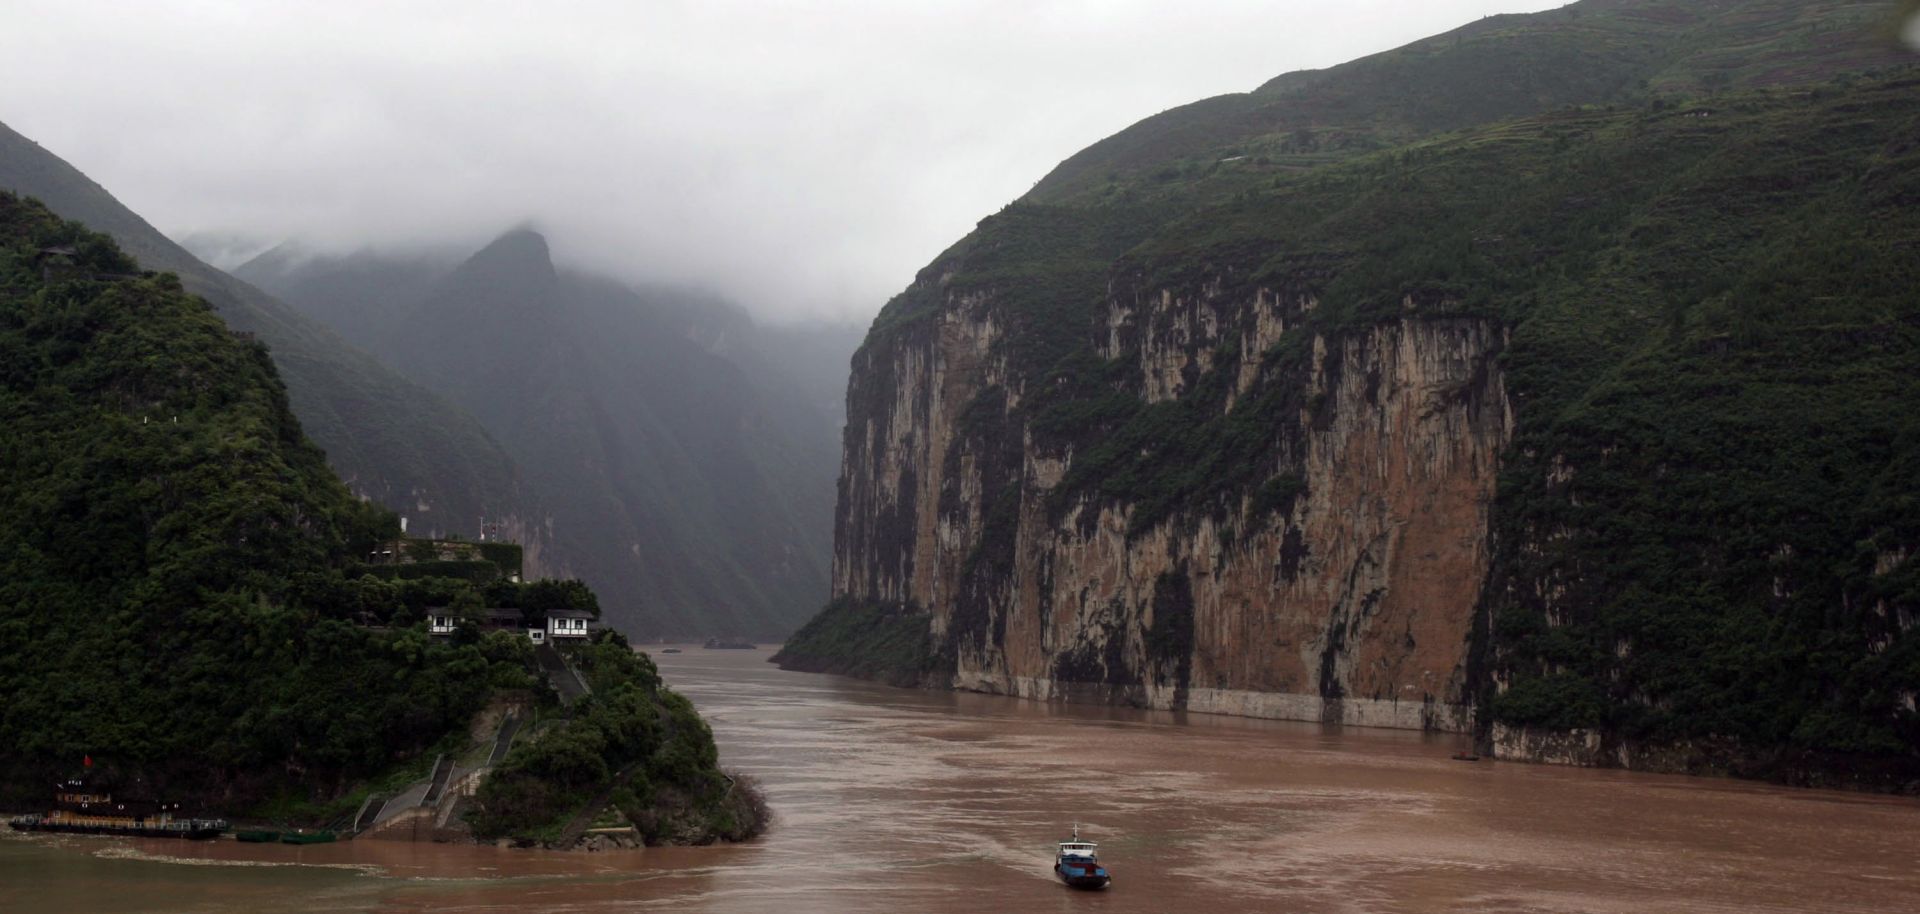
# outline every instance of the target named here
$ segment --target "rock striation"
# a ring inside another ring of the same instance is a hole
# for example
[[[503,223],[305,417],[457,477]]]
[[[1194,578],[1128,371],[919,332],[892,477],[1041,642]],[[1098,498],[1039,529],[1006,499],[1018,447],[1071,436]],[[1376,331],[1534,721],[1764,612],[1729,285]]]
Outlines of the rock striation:
[[[1137,530],[1136,506],[1082,492],[1059,500],[1074,452],[1021,433],[1012,460],[994,460],[990,443],[968,434],[963,418],[987,390],[1003,389],[1008,410],[1028,393],[995,345],[1006,323],[991,297],[957,298],[938,320],[856,357],[832,581],[838,595],[919,606],[935,639],[952,644],[942,684],[1040,699],[1065,698],[1275,718],[1456,730],[1468,725],[1465,670],[1472,609],[1489,561],[1485,533],[1500,452],[1510,436],[1512,410],[1497,363],[1506,333],[1489,320],[1410,317],[1344,338],[1310,337],[1310,357],[1294,373],[1263,370],[1260,359],[1315,302],[1259,288],[1244,296],[1177,296],[1169,289],[1115,297],[1107,303],[1101,356],[1136,370],[1147,401],[1178,400],[1201,374],[1219,370],[1234,380],[1223,410],[1230,417],[1255,385],[1296,389],[1301,405],[1271,431],[1284,444],[1273,463],[1228,498],[1230,510],[1181,510]],[[988,532],[986,493],[1012,498],[1011,515],[1012,562],[984,575],[974,549]],[[1275,479],[1298,479],[1300,491],[1284,505],[1255,508],[1259,488]],[[1239,354],[1228,364],[1211,364],[1223,342]]]

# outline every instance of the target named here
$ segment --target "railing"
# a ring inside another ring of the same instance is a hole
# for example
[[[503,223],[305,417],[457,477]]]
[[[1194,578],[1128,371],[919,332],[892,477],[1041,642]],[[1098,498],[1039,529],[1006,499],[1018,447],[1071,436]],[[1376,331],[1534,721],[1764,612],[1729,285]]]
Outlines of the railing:
[[[350,830],[356,834],[362,831],[375,820],[368,817],[368,812],[375,800],[380,798],[378,794],[369,793],[350,822]],[[375,819],[380,811],[384,809],[384,801],[379,808],[373,810]]]
[[[430,786],[420,803],[421,806],[431,806],[437,802],[444,790],[446,783],[452,772],[453,762],[443,754],[436,757]]]

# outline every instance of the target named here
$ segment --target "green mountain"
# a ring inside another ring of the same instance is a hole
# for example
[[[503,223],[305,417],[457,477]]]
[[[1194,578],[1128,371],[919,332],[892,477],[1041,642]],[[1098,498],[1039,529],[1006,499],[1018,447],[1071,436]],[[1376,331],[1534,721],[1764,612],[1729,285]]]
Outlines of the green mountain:
[[[517,229],[456,265],[366,253],[335,258],[279,248],[236,270],[373,351],[415,381],[463,407],[506,447],[550,513],[553,553],[601,592],[608,616],[640,635],[780,637],[797,627],[825,596],[838,416],[821,401],[837,397],[854,340],[828,331],[761,327],[741,310],[687,290],[639,286],[556,269],[543,236]]]
[[[1920,776],[1920,565],[1920,474],[1919,258],[1920,86],[1911,55],[1888,40],[1893,4],[1589,0],[1547,13],[1492,18],[1408,47],[1167,112],[1082,151],[935,261],[879,315],[853,365],[830,607],[786,645],[785,664],[1023,695],[1372,725],[1470,731],[1501,756],[1901,788]]]
[[[1585,0],[1549,12],[1490,16],[1447,33],[1332,68],[1284,73],[1251,92],[1219,96],[1153,116],[1072,156],[1044,178],[1026,199],[1031,202],[1062,202],[1132,184],[1179,183],[1180,174],[1210,168],[1225,156],[1264,158],[1272,169],[1312,168],[1335,157],[1386,149],[1436,133],[1565,107],[1659,96],[1688,96],[1730,88],[1805,84],[1900,63],[1903,54],[1890,42],[1892,3],[1837,0]]]
[[[44,801],[42,776],[93,755],[202,797],[258,799],[287,780],[284,765],[306,766],[317,784],[367,774],[420,750],[466,720],[486,693],[486,657],[379,634],[290,605],[295,581],[338,569],[393,532],[393,516],[353,497],[302,435],[265,347],[235,338],[204,301],[186,293],[174,275],[144,273],[109,240],[58,218],[36,203],[0,191],[0,416],[9,431],[0,454],[0,671],[0,761],[10,802]],[[63,246],[75,254],[43,256],[41,250]]]
[[[481,517],[500,524],[529,547],[529,559],[535,568],[547,567],[543,512],[525,493],[517,470],[498,444],[470,417],[440,397],[407,380],[275,298],[204,263],[162,235],[91,180],[52,153],[0,123],[0,187],[37,198],[61,215],[107,233],[145,266],[178,274],[187,290],[208,299],[232,329],[254,334],[269,347],[302,424],[351,488],[409,516],[411,533],[476,535]]]
[[[425,774],[429,751],[466,752],[469,723],[493,699],[543,703],[550,726],[518,742],[481,787],[474,827],[485,836],[552,837],[593,795],[610,795],[651,842],[745,837],[760,825],[750,789],[734,790],[720,773],[711,734],[689,703],[665,688],[652,664],[613,632],[569,650],[593,692],[566,708],[534,676],[533,648],[526,638],[464,624],[449,640],[427,637],[426,607],[535,606],[534,600],[591,610],[593,596],[574,582],[468,582],[438,578],[388,582],[363,571],[371,549],[399,534],[396,515],[352,495],[303,435],[266,348],[235,333],[173,274],[145,272],[107,237],[60,219],[37,202],[0,191],[0,420],[8,430],[0,452],[0,678],[0,801],[24,809],[46,801],[45,787],[86,760],[125,793],[186,803],[198,814],[246,814],[327,823],[352,814],[372,782],[394,786]]]

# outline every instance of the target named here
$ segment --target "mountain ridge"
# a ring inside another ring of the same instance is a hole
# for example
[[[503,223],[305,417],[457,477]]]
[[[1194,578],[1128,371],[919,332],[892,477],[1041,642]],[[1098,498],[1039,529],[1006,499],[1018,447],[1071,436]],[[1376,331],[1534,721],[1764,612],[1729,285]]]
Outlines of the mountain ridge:
[[[824,593],[836,411],[822,409],[824,377],[845,375],[811,367],[843,359],[857,337],[826,334],[806,356],[773,353],[787,336],[757,324],[744,310],[685,290],[637,286],[574,270],[556,270],[542,235],[514,228],[457,263],[444,265],[369,252],[349,257],[263,258],[237,271],[279,291],[307,313],[368,344],[415,380],[461,404],[503,441],[554,511],[559,552],[577,558],[572,570],[597,583],[611,615],[642,635],[780,637],[797,625]]]
[[[37,144],[0,123],[0,186],[41,199],[54,211],[108,233],[141,263],[179,274],[188,289],[209,299],[233,329],[256,334],[270,347],[284,373],[297,415],[346,481],[358,491],[410,516],[420,533],[476,533],[481,516],[504,522],[528,547],[528,561],[537,569],[559,571],[545,551],[545,511],[526,499],[515,466],[477,423],[437,396],[399,377],[366,353],[252,285],[205,264],[121,204],[99,184]]]
[[[1490,16],[1435,36],[1325,69],[1282,74],[1249,92],[1216,96],[1149,117],[1075,154],[1044,176],[1024,198],[1032,202],[1062,202],[1095,191],[1101,183],[1151,166],[1184,165],[1204,151],[1239,144],[1234,153],[1312,166],[1328,155],[1375,150],[1447,130],[1573,105],[1615,103],[1658,94],[1683,95],[1724,88],[1814,82],[1842,73],[1904,64],[1905,55],[1877,32],[1892,14],[1890,3],[1837,0],[1809,4],[1789,0],[1694,2],[1687,0],[1582,0],[1553,11]],[[1809,32],[1804,42],[1796,40],[1782,20]],[[1819,45],[1821,30],[1839,39],[1832,48]],[[1463,80],[1478,91],[1453,90]]]

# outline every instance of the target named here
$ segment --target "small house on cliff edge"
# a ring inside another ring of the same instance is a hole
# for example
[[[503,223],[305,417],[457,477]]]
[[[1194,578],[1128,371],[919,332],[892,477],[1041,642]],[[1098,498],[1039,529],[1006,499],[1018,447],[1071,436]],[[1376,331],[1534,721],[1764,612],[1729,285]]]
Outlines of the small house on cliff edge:
[[[587,639],[596,626],[590,612],[576,610],[547,610],[532,621],[520,609],[497,608],[487,610],[481,626],[487,630],[523,632],[535,645],[551,640]],[[453,635],[459,624],[459,617],[446,607],[431,607],[427,609],[429,635],[443,637]]]

